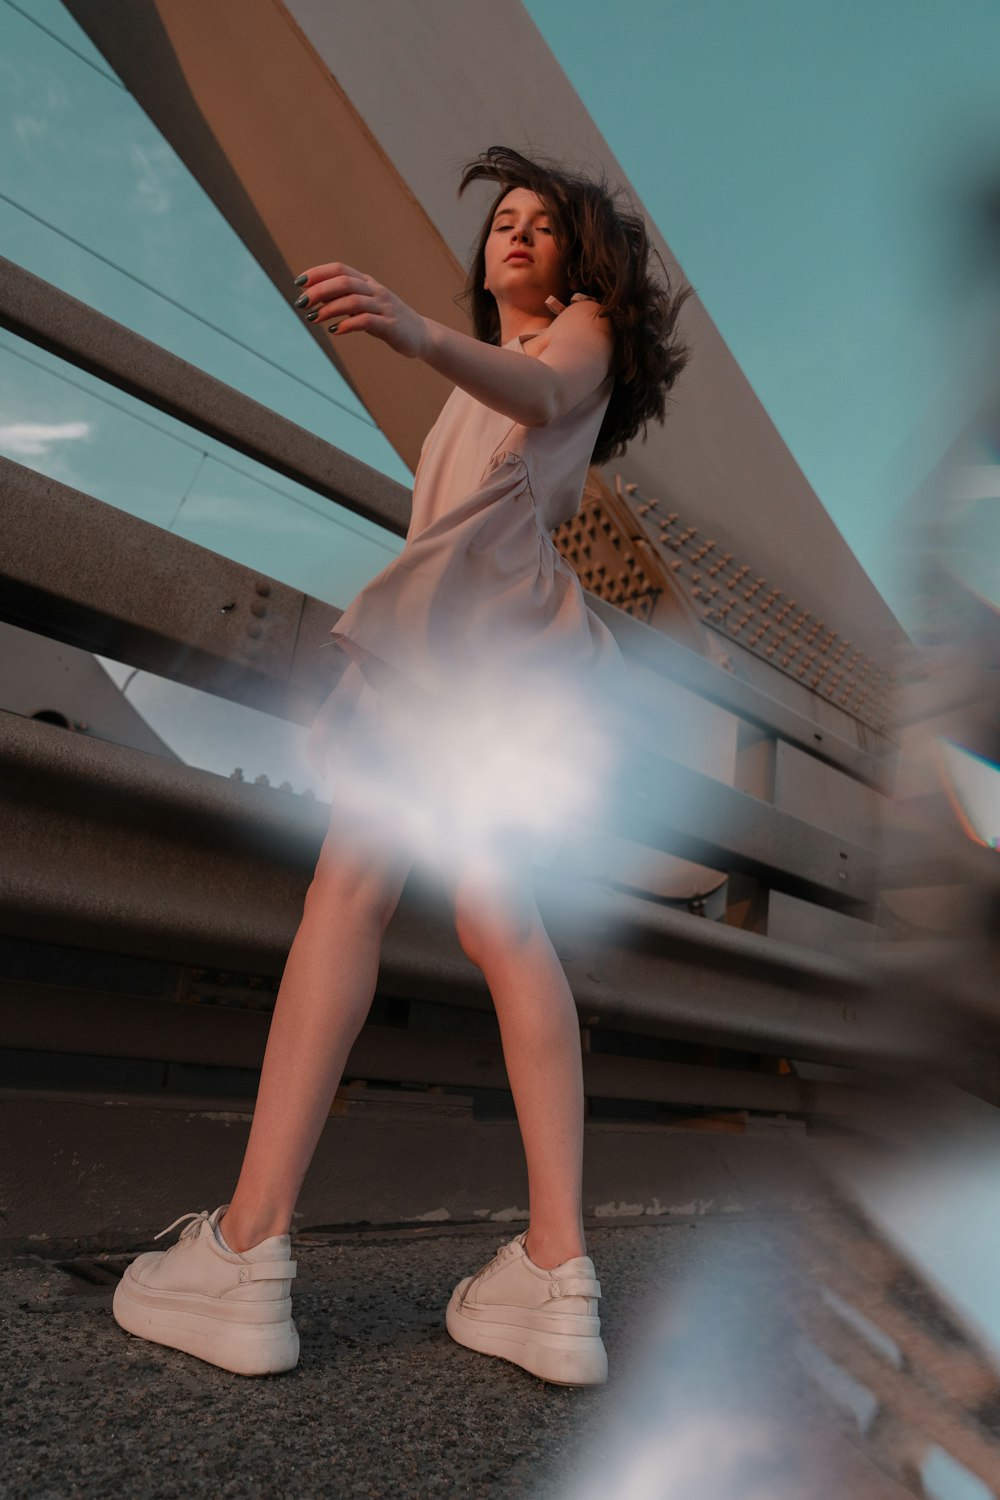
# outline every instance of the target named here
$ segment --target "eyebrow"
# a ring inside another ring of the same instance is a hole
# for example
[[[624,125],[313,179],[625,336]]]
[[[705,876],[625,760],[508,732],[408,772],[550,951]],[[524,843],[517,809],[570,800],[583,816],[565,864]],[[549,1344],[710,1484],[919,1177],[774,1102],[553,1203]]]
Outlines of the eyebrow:
[[[494,221],[498,218],[506,214],[512,214],[517,211],[511,207],[502,207],[495,212],[494,217]],[[541,216],[550,216],[549,210],[543,208],[533,211],[531,218]]]

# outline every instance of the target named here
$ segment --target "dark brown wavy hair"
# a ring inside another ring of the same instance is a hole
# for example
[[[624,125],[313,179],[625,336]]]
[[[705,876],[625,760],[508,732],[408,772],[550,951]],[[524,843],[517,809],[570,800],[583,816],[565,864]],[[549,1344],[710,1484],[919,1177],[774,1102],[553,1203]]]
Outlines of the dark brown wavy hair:
[[[604,175],[598,183],[545,159],[530,160],[511,148],[493,145],[464,167],[458,196],[476,179],[494,180],[501,185],[480,234],[465,288],[457,300],[470,304],[475,338],[497,344],[500,333],[499,315],[493,294],[484,289],[485,249],[497,205],[512,188],[523,187],[535,193],[545,204],[570,288],[595,298],[614,328],[613,389],[590,461],[599,466],[625,453],[628,443],[641,429],[645,438],[649,421],[664,422],[670,391],[690,357],[691,347],[679,338],[676,329],[680,308],[694,289],[688,284],[674,291],[660,255],[650,243],[642,216],[616,203],[621,191],[610,192]],[[649,267],[650,250],[661,264],[664,285],[653,279]]]

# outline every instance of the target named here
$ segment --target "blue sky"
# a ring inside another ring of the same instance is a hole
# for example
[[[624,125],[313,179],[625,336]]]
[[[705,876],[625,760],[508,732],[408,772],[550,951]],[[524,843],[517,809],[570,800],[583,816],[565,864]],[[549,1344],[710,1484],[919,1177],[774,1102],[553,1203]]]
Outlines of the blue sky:
[[[608,143],[821,501],[881,592],[895,600],[896,525],[900,508],[964,422],[969,403],[963,375],[982,339],[982,304],[962,271],[970,226],[957,207],[964,187],[992,171],[1000,183],[1000,9],[995,0],[646,0],[617,0],[612,36],[606,35],[608,8],[597,0],[525,0],[527,9]]]

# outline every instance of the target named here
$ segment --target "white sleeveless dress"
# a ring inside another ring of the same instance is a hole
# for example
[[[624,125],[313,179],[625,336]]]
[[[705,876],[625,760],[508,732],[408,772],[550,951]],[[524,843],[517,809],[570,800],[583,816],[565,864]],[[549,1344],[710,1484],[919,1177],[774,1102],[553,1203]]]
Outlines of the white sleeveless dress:
[[[572,826],[594,816],[622,748],[629,695],[629,672],[611,632],[587,606],[576,574],[548,533],[576,513],[613,384],[610,376],[560,421],[526,428],[455,387],[424,441],[414,479],[411,521],[403,551],[356,596],[330,632],[343,659],[338,678],[309,731],[306,754],[334,792],[383,826],[388,841],[406,842],[414,857],[456,872],[473,852],[519,848],[533,863],[549,863]],[[526,334],[503,346],[525,353]]]

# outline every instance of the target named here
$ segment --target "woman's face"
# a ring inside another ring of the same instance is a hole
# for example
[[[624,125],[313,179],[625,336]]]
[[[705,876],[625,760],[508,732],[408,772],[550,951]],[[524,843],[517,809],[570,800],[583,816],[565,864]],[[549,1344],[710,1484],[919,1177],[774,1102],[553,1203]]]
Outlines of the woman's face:
[[[569,297],[561,253],[557,248],[551,218],[542,200],[533,191],[518,187],[507,192],[495,211],[485,245],[485,288],[491,291],[501,309],[504,302],[526,313],[544,313],[546,298],[553,295],[564,301]]]

